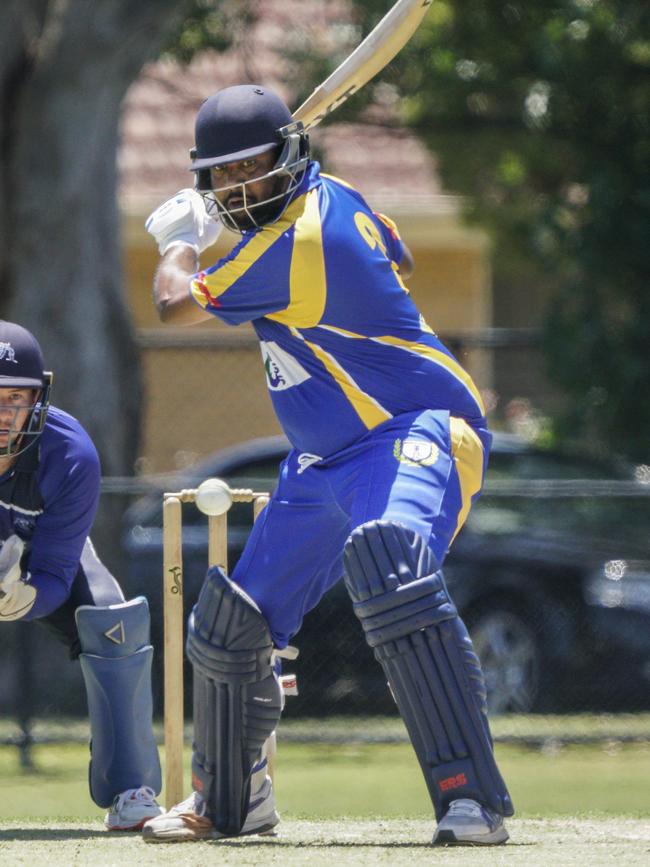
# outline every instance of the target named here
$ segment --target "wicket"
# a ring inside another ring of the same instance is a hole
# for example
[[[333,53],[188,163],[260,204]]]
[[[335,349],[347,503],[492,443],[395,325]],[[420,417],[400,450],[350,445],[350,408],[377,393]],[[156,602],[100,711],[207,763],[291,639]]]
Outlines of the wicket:
[[[182,516],[182,503],[195,502],[196,489],[184,489],[177,493],[163,493],[163,613],[164,635],[164,735],[165,757],[165,785],[166,805],[168,809],[183,799],[184,692],[183,677],[183,640],[184,628],[183,605]],[[208,566],[219,565],[227,574],[227,512],[216,516],[208,516]],[[232,502],[252,502],[255,521],[269,500],[269,495],[249,489],[231,489]]]

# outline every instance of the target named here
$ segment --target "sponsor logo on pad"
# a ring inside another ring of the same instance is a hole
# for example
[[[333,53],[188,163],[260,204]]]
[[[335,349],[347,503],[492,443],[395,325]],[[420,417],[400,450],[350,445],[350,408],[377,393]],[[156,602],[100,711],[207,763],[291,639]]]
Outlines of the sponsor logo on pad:
[[[462,787],[467,785],[467,779],[465,773],[459,773],[459,774],[440,780],[438,784],[441,791],[444,792]]]

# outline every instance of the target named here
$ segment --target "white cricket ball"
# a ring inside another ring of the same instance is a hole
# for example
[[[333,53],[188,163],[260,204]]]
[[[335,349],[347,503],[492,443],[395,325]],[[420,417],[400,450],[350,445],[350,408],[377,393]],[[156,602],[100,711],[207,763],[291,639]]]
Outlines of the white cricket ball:
[[[212,516],[220,515],[228,511],[232,503],[232,494],[226,482],[220,479],[212,478],[204,481],[198,486],[195,498],[195,503],[198,509],[205,514]]]

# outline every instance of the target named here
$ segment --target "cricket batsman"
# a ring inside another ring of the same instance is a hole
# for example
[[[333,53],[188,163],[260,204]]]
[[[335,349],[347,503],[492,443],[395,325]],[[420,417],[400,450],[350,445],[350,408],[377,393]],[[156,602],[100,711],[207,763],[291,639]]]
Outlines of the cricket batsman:
[[[35,620],[67,645],[72,659],[79,658],[86,688],[91,730],[90,794],[97,806],[109,808],[104,822],[108,830],[134,831],[162,812],[155,799],[161,788],[160,764],[152,729],[151,665],[153,652],[149,637],[149,609],[144,596],[126,602],[118,583],[99,560],[88,535],[95,516],[100,490],[99,458],[90,437],[76,419],[49,404],[52,374],[45,371],[41,349],[34,335],[16,323],[0,321],[0,621]]]
[[[146,227],[158,242],[161,258],[154,282],[154,301],[163,322],[192,325],[214,315],[230,325],[251,322],[257,334],[274,409],[293,447],[281,467],[277,490],[255,525],[240,561],[230,578],[217,568],[210,568],[188,624],[187,652],[194,668],[193,793],[187,800],[144,825],[144,838],[150,841],[205,839],[266,831],[278,822],[271,784],[264,771],[263,744],[278,722],[282,703],[271,656],[298,632],[304,616],[334,583],[343,578],[367,640],[384,671],[422,769],[437,819],[433,844],[500,844],[509,838],[502,819],[514,811],[493,754],[481,667],[445,584],[440,566],[481,489],[490,445],[483,404],[475,384],[419,314],[403,281],[413,261],[392,220],[373,212],[360,194],[344,181],[322,173],[310,156],[308,137],[282,100],[263,85],[228,87],[205,100],[197,115],[192,165],[196,189],[184,189],[151,214]],[[241,234],[241,241],[226,257],[202,269],[198,258],[216,239],[223,224]]]

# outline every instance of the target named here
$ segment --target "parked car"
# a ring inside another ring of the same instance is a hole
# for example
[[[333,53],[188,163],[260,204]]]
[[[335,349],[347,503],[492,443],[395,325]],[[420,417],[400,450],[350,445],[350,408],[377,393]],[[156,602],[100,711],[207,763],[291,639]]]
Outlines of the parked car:
[[[549,496],[539,480],[567,484],[567,480],[632,479],[630,467],[537,448],[513,436],[496,433],[488,471],[486,492],[475,506],[445,562],[444,572],[451,594],[469,628],[484,669],[491,713],[592,709],[636,709],[650,706],[650,579],[649,502],[639,485],[639,497]],[[390,713],[394,708],[380,669],[366,646],[342,581],[307,616],[295,642],[302,652],[296,663],[301,696],[292,702],[292,714]],[[146,592],[152,605],[155,643],[161,648],[162,497],[156,492],[140,499],[126,512],[123,542],[129,564],[128,589]],[[282,437],[270,437],[220,451],[178,478],[178,487],[194,487],[207,477],[221,477],[234,486],[271,491],[289,443]],[[204,577],[207,561],[207,518],[191,506],[185,506],[183,536],[186,606],[188,613]],[[241,553],[253,521],[249,504],[235,504],[229,513],[229,557],[231,569]]]

